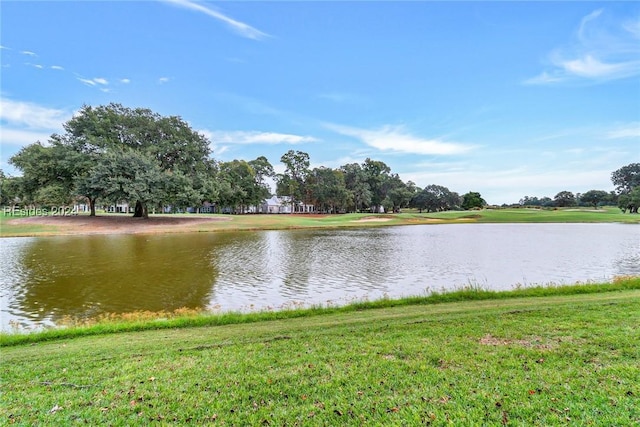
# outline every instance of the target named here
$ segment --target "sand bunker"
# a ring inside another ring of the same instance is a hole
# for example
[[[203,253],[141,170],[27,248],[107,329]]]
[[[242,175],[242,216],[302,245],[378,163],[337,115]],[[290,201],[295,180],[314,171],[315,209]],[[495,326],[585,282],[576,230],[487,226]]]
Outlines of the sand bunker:
[[[386,217],[365,217],[357,220],[352,221],[355,222],[386,222],[392,220],[392,218]]]

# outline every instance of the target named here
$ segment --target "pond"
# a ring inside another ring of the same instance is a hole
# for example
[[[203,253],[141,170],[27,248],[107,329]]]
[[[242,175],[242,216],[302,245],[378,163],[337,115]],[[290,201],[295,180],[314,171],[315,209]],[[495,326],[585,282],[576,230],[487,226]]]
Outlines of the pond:
[[[5,330],[18,327],[25,329],[56,325],[63,317],[88,318],[107,313],[207,308],[216,311],[278,309],[316,304],[339,305],[357,300],[420,295],[472,285],[499,290],[538,284],[570,284],[580,281],[609,281],[616,275],[640,275],[640,225],[617,224],[441,224],[373,228],[143,235],[75,236],[0,239],[2,254],[0,261],[0,327]]]

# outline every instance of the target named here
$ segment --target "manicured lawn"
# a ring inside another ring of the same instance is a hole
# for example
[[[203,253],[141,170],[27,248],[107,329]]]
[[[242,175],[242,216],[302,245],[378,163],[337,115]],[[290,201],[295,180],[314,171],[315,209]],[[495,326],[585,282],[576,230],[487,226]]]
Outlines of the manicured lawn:
[[[422,214],[421,216],[444,220],[465,219],[468,221],[493,223],[506,222],[605,222],[640,223],[640,215],[630,214],[623,214],[618,208],[610,207],[605,207],[597,210],[586,208],[544,209],[521,208],[519,209],[486,209],[479,211],[453,211],[437,213]]]
[[[99,229],[87,222],[86,214],[73,217],[43,218],[42,223],[35,221],[23,222],[18,218],[0,214],[0,236],[40,236],[62,234],[102,233],[117,232],[195,232],[290,229],[302,228],[371,227],[402,225],[454,223],[527,223],[550,222],[603,222],[640,223],[640,214],[623,214],[618,208],[608,207],[598,210],[573,208],[553,210],[531,209],[488,209],[477,211],[454,211],[431,213],[420,213],[411,209],[399,214],[382,214],[302,215],[277,214],[265,215],[217,215],[205,214],[153,215],[149,221],[131,218],[123,214],[98,214],[103,219],[112,219],[118,223],[111,226],[103,221]],[[171,218],[183,220],[182,222],[163,224]],[[121,228],[131,222],[127,231]]]
[[[412,305],[335,312],[296,318],[193,328],[167,329],[81,337],[0,348],[2,354],[0,423],[23,425],[128,425],[167,424],[280,425],[637,425],[640,421],[640,289],[611,292]]]

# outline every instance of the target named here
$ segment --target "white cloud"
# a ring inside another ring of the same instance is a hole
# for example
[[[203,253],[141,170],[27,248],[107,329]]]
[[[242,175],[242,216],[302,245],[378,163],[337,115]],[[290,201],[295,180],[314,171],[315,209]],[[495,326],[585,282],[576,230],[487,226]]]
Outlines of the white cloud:
[[[29,56],[36,57],[37,55],[37,54],[31,51],[24,50],[20,52],[21,54]]]
[[[54,65],[50,67],[51,69],[58,70],[64,70],[64,68],[62,66]]]
[[[43,66],[39,64],[27,63],[25,63],[25,65],[33,67],[39,69],[43,69]]]
[[[88,79],[80,77],[76,77],[77,79],[78,80],[85,84],[89,86],[106,85],[108,85],[108,80],[107,80],[103,78],[98,78]]]
[[[4,126],[0,128],[0,141],[2,146],[15,146],[20,147],[32,144],[38,141],[45,143],[51,134],[50,133],[8,128]]]
[[[124,84],[128,84],[130,83],[130,79],[126,78],[121,79],[120,80],[119,79],[120,83]]]
[[[370,130],[332,124],[325,124],[327,128],[340,134],[356,138],[368,145],[382,151],[390,151],[404,153],[427,155],[448,155],[464,153],[473,149],[473,146],[454,142],[447,142],[436,139],[432,139],[419,137],[409,134],[400,126],[393,126],[387,125],[375,130]]]
[[[592,79],[615,79],[627,77],[640,73],[640,61],[631,61],[615,63],[606,63],[594,58],[592,55],[588,54],[583,57],[571,60],[560,61],[556,64],[564,70],[566,75],[572,75]]]
[[[628,21],[624,22],[605,19],[605,13],[603,9],[598,9],[582,18],[580,25],[576,31],[572,41],[565,46],[554,50],[549,54],[548,59],[550,67],[537,76],[523,81],[524,84],[540,85],[579,80],[583,80],[599,82],[632,77],[640,75],[640,21]]]
[[[58,130],[62,129],[62,124],[72,117],[72,112],[44,107],[32,103],[15,101],[3,98],[0,101],[0,121],[4,122],[13,127],[48,130]]]
[[[97,83],[90,79],[86,79],[78,77],[77,78],[78,80],[87,85],[91,86],[95,86],[96,84]]]
[[[451,190],[463,194],[469,191],[478,191],[489,204],[516,203],[524,196],[548,197],[553,198],[559,191],[583,192],[593,189],[599,189],[607,191],[613,189],[610,180],[611,169],[593,169],[585,170],[579,167],[575,169],[559,167],[555,165],[553,170],[549,170],[525,167],[515,167],[507,169],[501,169],[497,168],[493,170],[477,169],[472,165],[467,165],[459,170],[440,170],[436,167],[423,168],[425,171],[399,173],[404,181],[411,180],[421,187],[432,184],[444,185]]]
[[[276,144],[298,144],[319,141],[315,138],[310,136],[302,136],[298,135],[272,132],[248,131],[203,131],[203,134],[216,144],[220,143],[225,144],[265,144],[269,145]]]
[[[207,15],[225,23],[229,26],[237,33],[242,36],[250,39],[259,40],[269,36],[269,35],[245,23],[233,19],[217,11],[211,9],[199,3],[188,0],[162,0],[162,1],[181,7],[196,11]]]
[[[606,138],[609,139],[634,138],[640,138],[640,122],[630,123],[631,124],[621,126],[606,133]]]
[[[21,147],[40,141],[46,143],[52,133],[61,133],[63,129],[62,124],[70,119],[73,113],[69,111],[44,107],[36,104],[0,98],[0,143],[2,147],[2,157],[8,159]],[[12,166],[7,168],[11,172]]]
[[[168,82],[169,82],[170,78],[168,77],[160,77],[158,80],[158,84],[164,84]]]

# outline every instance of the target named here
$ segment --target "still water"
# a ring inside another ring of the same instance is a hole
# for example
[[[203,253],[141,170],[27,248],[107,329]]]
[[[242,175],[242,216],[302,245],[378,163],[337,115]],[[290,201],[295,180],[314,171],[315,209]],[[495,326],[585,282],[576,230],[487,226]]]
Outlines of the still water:
[[[0,239],[0,328],[7,330],[16,325],[25,328],[54,325],[64,316],[85,318],[107,313],[120,313],[140,310],[161,311],[182,308],[207,308],[218,311],[275,309],[316,304],[343,304],[353,300],[428,294],[432,290],[438,291],[476,285],[491,289],[510,289],[515,286],[553,283],[570,284],[579,281],[609,281],[616,275],[640,275],[640,226],[620,224],[452,224],[352,229],[146,235],[75,236]]]

